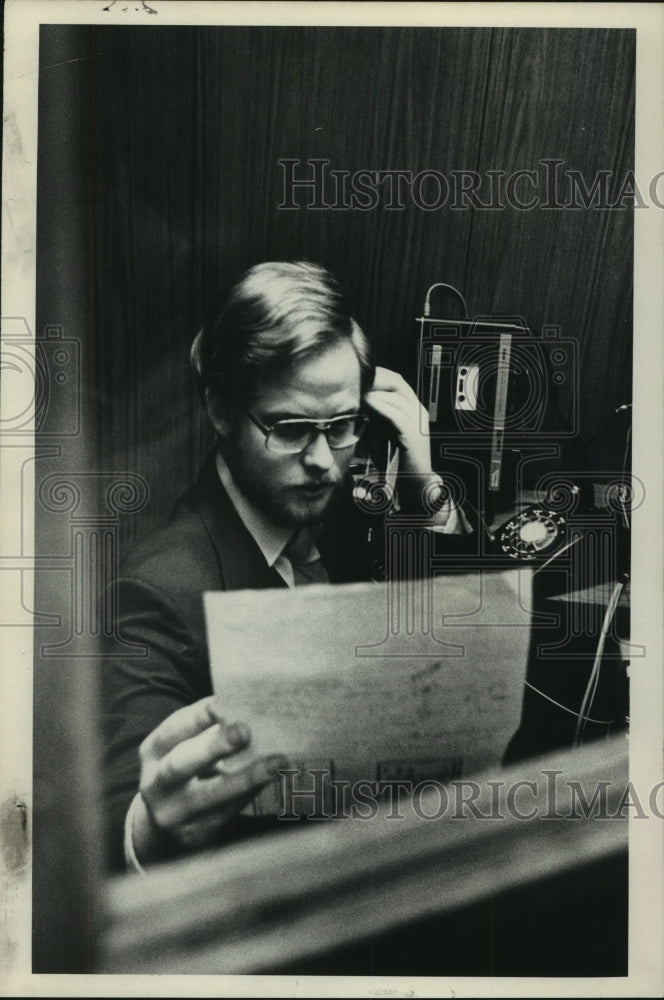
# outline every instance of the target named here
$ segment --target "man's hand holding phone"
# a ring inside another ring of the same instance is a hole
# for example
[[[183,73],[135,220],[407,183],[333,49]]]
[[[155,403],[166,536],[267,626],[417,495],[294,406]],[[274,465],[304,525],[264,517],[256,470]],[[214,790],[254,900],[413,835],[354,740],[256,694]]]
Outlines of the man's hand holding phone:
[[[385,368],[377,367],[373,387],[365,394],[364,401],[369,408],[386,420],[391,429],[393,438],[399,449],[399,494],[403,504],[417,513],[424,509],[423,498],[434,484],[440,482],[439,477],[432,470],[430,439],[428,433],[428,414],[414,391],[401,375]]]

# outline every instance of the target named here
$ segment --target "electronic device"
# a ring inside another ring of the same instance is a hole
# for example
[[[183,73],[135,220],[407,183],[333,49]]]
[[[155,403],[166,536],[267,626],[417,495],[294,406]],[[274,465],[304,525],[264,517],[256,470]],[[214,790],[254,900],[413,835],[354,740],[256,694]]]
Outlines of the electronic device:
[[[517,472],[525,463],[559,448],[561,439],[576,436],[578,421],[578,346],[573,339],[563,337],[559,327],[548,325],[537,336],[521,315],[470,315],[464,298],[455,287],[439,281],[428,288],[422,314],[416,320],[419,328],[418,395],[427,411],[433,451],[441,472],[460,464],[459,471],[486,523],[493,522],[495,513],[510,506],[522,484],[517,481]],[[559,392],[565,392],[567,412],[563,420],[557,409]],[[441,308],[431,308],[434,291],[439,299],[453,300]]]
[[[567,518],[545,503],[527,506],[506,521],[495,533],[495,538],[497,551],[519,561],[532,561],[549,556],[564,545],[567,537]]]

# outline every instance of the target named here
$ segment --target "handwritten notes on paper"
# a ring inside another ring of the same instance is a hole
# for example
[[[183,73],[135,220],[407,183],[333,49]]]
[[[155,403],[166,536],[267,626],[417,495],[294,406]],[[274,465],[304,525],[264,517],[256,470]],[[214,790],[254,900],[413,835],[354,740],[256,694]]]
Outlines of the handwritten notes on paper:
[[[530,571],[517,569],[504,572],[478,572],[396,584],[361,584],[205,594],[205,603],[213,688],[222,699],[226,717],[248,722],[253,734],[251,754],[281,752],[299,762],[328,760],[336,778],[352,781],[384,779],[404,774],[450,780],[500,763],[505,747],[518,725],[530,634]]]

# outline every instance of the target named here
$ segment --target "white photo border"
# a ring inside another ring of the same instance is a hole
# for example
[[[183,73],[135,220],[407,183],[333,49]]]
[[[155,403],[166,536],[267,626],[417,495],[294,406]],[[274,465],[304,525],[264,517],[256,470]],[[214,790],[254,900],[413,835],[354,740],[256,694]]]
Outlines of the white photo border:
[[[125,25],[274,24],[635,28],[637,35],[636,126],[636,179],[643,191],[664,166],[663,92],[664,4],[533,3],[245,3],[120,0],[6,0],[5,15],[2,297],[2,317],[23,316],[30,330],[35,330],[36,218],[38,45],[40,23]],[[2,995],[45,996],[220,996],[439,996],[449,992],[457,996],[658,996],[663,990],[661,943],[664,938],[662,850],[662,823],[641,823],[630,818],[630,974],[625,979],[495,979],[469,978],[411,979],[333,977],[321,979],[285,976],[231,977],[164,976],[138,982],[134,976],[42,976],[30,974],[31,907],[29,870],[13,880],[6,874],[6,926],[0,929],[0,939],[16,942],[2,979]],[[632,673],[630,757],[632,779],[650,788],[662,780],[661,748],[663,744],[662,615],[663,378],[662,321],[664,314],[664,208],[635,212],[633,469],[647,484],[648,500],[633,518],[632,638],[647,647],[646,657]],[[3,629],[4,669],[0,697],[3,746],[2,801],[20,798],[32,812],[32,636],[29,629]],[[20,484],[0,478],[0,498],[4,510],[21,503]],[[0,535],[0,556],[11,549],[11,539]],[[11,400],[2,392],[2,413],[10,412]],[[5,597],[5,582],[0,572],[0,608]]]

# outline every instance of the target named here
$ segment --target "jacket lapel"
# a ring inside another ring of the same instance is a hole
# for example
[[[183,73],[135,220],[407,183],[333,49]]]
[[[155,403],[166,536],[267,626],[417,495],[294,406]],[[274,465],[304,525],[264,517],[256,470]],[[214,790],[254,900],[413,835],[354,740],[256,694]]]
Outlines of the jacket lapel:
[[[218,558],[223,590],[281,588],[287,585],[278,572],[267,565],[264,556],[243,523],[219,479],[214,452],[205,461],[189,503],[201,517]],[[352,499],[350,478],[348,488],[341,493],[325,521],[322,534],[317,542],[323,564],[332,583],[344,583],[371,579],[371,553],[367,541],[367,519],[362,517]]]
[[[194,490],[194,502],[218,557],[223,590],[259,589],[285,587],[285,582],[276,570],[268,566],[262,553],[240,518],[218,477],[213,452],[205,462]]]

